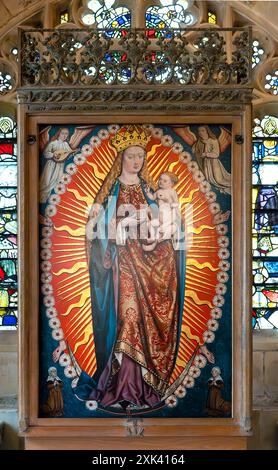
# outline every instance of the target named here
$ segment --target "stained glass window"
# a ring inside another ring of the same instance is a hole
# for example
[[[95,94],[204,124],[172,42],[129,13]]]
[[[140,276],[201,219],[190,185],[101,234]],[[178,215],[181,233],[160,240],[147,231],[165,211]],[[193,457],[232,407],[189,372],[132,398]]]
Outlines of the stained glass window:
[[[155,30],[161,30],[171,28],[179,28],[186,27],[192,25],[196,22],[195,16],[188,10],[189,2],[185,0],[160,0],[161,5],[154,5],[149,7],[146,11],[146,27],[150,30],[148,36],[151,37],[159,37],[159,31]]]
[[[3,72],[5,71],[0,71],[0,94],[4,94],[8,92],[12,89],[12,76],[8,73]]]
[[[265,89],[269,92],[274,95],[277,95],[278,93],[278,70],[275,71],[275,72],[267,74],[265,78]]]
[[[212,12],[213,11],[208,11],[208,23],[215,24],[217,23],[217,18],[216,13]]]
[[[13,120],[4,116],[0,118],[0,330],[9,330],[16,329],[18,320],[17,313],[17,165],[16,130]]]
[[[252,59],[252,68],[253,68],[261,62],[264,52],[265,52],[258,40],[254,40],[252,46],[253,50]]]
[[[253,216],[252,225],[253,277],[253,303],[252,320],[254,329],[274,329],[278,328],[278,118],[271,116],[266,116],[261,120],[255,118],[255,126],[253,132],[253,178],[252,201],[252,212]]]
[[[112,30],[106,33],[110,37],[120,37],[125,34],[125,30],[131,27],[131,14],[129,9],[124,6],[114,7],[115,0],[105,0],[101,2],[97,0],[89,0],[87,3],[88,10],[84,11],[82,15],[82,20],[85,25],[89,25],[96,24],[98,28]]]
[[[18,48],[16,47],[12,47],[11,52],[14,56],[18,56]]]
[[[68,23],[69,21],[69,12],[66,10],[60,13],[60,22],[61,24]]]

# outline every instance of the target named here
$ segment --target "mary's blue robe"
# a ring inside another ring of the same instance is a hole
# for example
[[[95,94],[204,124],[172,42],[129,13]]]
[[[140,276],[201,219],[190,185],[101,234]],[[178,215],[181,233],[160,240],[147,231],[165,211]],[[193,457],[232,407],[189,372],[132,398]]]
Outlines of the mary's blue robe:
[[[91,295],[93,318],[93,328],[97,369],[93,377],[90,377],[83,371],[79,379],[77,387],[75,387],[74,392],[79,398],[84,399],[92,398],[92,391],[99,389],[99,381],[103,382],[103,374],[105,370],[110,372],[112,358],[119,331],[117,313],[117,302],[122,293],[115,290],[119,290],[119,283],[114,281],[117,276],[118,265],[117,252],[118,249],[114,239],[109,237],[110,224],[113,217],[115,217],[120,190],[120,183],[118,179],[112,189],[99,215],[97,220],[95,236],[90,243],[89,266],[91,289]],[[184,233],[179,223],[178,240],[180,244],[179,249],[175,251],[177,281],[178,291],[176,296],[178,305],[177,310],[178,314],[177,333],[177,339],[175,351],[175,358],[177,354],[181,328],[184,300],[185,278],[185,255],[184,244],[185,246]],[[146,190],[146,183],[141,179],[141,191],[144,196],[144,202],[153,208],[154,204],[148,197]]]

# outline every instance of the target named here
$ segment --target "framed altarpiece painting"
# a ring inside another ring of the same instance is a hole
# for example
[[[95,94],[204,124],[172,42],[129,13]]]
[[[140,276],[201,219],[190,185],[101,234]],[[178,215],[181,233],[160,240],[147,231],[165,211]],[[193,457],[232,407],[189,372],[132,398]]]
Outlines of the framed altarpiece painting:
[[[20,428],[27,449],[201,449],[245,449],[251,431],[250,268],[250,183],[251,159],[250,63],[239,60],[239,51],[249,58],[249,31],[239,31],[230,62],[222,62],[223,32],[199,31],[197,37],[204,50],[197,54],[181,48],[182,32],[165,34],[157,43],[145,42],[142,30],[127,34],[122,41],[107,39],[106,33],[86,30],[36,31],[22,30],[21,35],[21,81],[19,89],[20,169],[21,308],[20,329]],[[128,52],[121,64],[115,60],[115,47]],[[48,58],[55,48],[61,63]],[[97,65],[94,61],[101,48],[104,59]],[[191,61],[184,62],[184,50]]]

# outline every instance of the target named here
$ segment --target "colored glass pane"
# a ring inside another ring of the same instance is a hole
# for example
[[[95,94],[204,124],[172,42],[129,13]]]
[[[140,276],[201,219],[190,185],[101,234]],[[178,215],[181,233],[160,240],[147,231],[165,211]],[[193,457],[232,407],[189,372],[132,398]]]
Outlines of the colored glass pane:
[[[160,2],[163,4],[161,6],[155,5],[150,6],[146,11],[145,22],[146,20],[146,27],[150,31],[147,33],[148,37],[160,37],[161,35],[160,30],[171,28],[175,28],[186,27],[194,24],[197,20],[191,12],[187,10],[188,2],[181,0],[177,0],[175,3],[171,2]]]
[[[253,328],[256,329],[277,329],[278,327],[278,310],[276,309],[258,309],[255,311],[253,311],[252,320]]]
[[[277,308],[278,300],[278,119],[273,116],[265,116],[262,120],[256,119],[253,134],[253,178],[252,201],[252,242],[253,264],[253,310],[252,315],[253,327],[256,329],[269,329],[278,328],[278,312]]]
[[[16,285],[12,284],[4,288],[0,288],[0,309],[5,308],[17,308],[17,300],[18,302],[17,295]]]
[[[270,287],[262,286],[256,286],[255,291],[253,295],[253,307],[258,308],[267,308],[265,307],[273,308],[277,308],[278,306],[278,286],[274,287],[274,286]]]
[[[16,129],[14,123],[11,118],[10,118],[6,116],[2,116],[1,118],[0,116],[0,143],[4,143],[5,142],[1,140],[4,139],[16,138]]]
[[[104,58],[101,62],[101,66],[99,70],[99,76],[101,80],[108,84],[112,84],[115,80],[118,82],[124,83],[128,83],[131,78],[131,68],[125,65],[124,63],[126,60],[127,55],[121,52],[115,51],[113,53],[109,53],[105,54]],[[94,76],[97,71],[95,67],[91,67],[87,69],[86,74],[89,76]],[[117,70],[113,66],[115,65],[120,65]]]
[[[16,258],[17,256],[17,241],[16,237],[13,237],[9,238],[4,236],[0,236],[0,257],[3,258]]]
[[[107,0],[101,3],[96,0],[91,0],[87,2],[87,6],[89,10],[83,13],[82,18],[83,23],[87,25],[97,24],[97,28],[111,30],[106,32],[107,36],[112,37],[120,37],[124,35],[126,29],[130,28],[131,24],[131,12],[127,7],[123,6],[113,8],[115,1],[111,0],[109,1]]]
[[[131,18],[130,11],[125,7],[118,7],[120,8],[102,9],[96,13],[95,18],[99,28],[115,29],[118,28],[130,28],[130,22]]]
[[[69,15],[68,11],[63,11],[65,12],[61,12],[60,17],[60,22],[61,24],[68,23],[69,21]]]
[[[5,73],[2,71],[0,71],[0,93],[4,94],[8,92],[12,89],[12,77],[9,73]]]
[[[276,261],[253,261],[253,266],[254,284],[257,285],[264,284],[277,283],[278,281],[278,260]]]
[[[255,125],[253,129],[253,137],[269,137],[269,136],[273,137],[278,136],[278,118],[274,116],[271,116],[267,115],[261,120],[260,121],[257,117],[254,121]]]
[[[8,117],[4,116],[0,118],[0,330],[5,330],[16,329],[18,321],[17,312],[17,228],[17,160],[16,155],[17,151],[16,142],[16,129],[13,121]]]
[[[278,141],[275,139],[271,140],[257,140],[259,141],[254,140],[253,145],[253,161],[256,162],[274,162],[278,163]]]
[[[261,46],[258,40],[254,40],[253,43],[252,48],[253,46],[252,63],[252,68],[253,68],[261,62],[263,55],[265,51],[264,50]]]
[[[16,209],[17,201],[17,189],[15,188],[1,188],[0,186],[0,225],[3,217],[3,216],[1,209],[11,210],[11,209],[15,210]]]
[[[4,187],[3,186],[7,187],[16,186],[17,184],[17,165],[14,163],[8,163],[0,162],[0,187]]]
[[[0,155],[5,154],[5,155],[10,154],[14,153],[13,152],[13,146],[14,145],[6,143],[8,144],[0,144]]]
[[[0,155],[0,165],[1,163],[2,162],[6,164],[8,162],[15,162],[16,164],[17,160],[16,155],[8,153],[3,153],[1,154]],[[14,154],[16,151],[16,149],[14,145]]]
[[[216,14],[210,11],[208,13],[208,23],[215,24],[217,23],[217,19]]]
[[[168,65],[169,64],[169,60],[165,54],[158,52],[153,52],[145,56],[145,67],[143,68],[143,72],[145,76],[146,81],[151,82],[162,83],[166,83],[171,76],[172,70]]]
[[[278,178],[278,166],[272,163],[268,164],[262,163],[264,164],[258,164],[254,161],[253,168],[253,184],[273,185],[277,184]]]
[[[273,73],[267,74],[265,77],[265,89],[271,93],[271,94],[276,95],[278,94],[278,70],[277,70]]]
[[[254,234],[253,237],[252,241],[253,255],[255,257],[278,257],[278,238],[277,236],[270,233],[266,234]]]
[[[13,280],[15,283],[17,280],[17,260],[13,259],[0,259],[0,281],[6,280],[9,279]]]
[[[12,309],[0,308],[0,330],[7,330],[16,329],[17,327],[18,319],[17,315],[17,311],[16,309]]]

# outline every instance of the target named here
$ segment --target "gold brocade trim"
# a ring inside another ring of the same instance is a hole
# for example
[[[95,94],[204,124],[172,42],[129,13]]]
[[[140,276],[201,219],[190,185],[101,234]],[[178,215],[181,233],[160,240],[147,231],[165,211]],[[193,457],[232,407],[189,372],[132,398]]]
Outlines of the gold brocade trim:
[[[127,342],[123,340],[116,342],[115,352],[121,352],[125,353],[141,365],[147,369],[148,369],[147,364],[146,364],[144,355]],[[144,361],[145,362],[140,362],[139,358],[138,361],[135,355],[134,357],[131,352],[129,353],[126,348],[127,347],[130,351],[134,351],[143,357]],[[168,384],[168,381],[166,381],[153,371],[151,371],[153,375],[154,375],[160,380]],[[121,348],[117,347],[117,344],[121,345]],[[121,349],[122,345],[124,345],[124,349]]]
[[[147,368],[147,364],[146,363],[144,354],[143,354],[128,343],[122,340],[121,341],[117,341],[115,348],[115,352],[124,352],[141,365]]]
[[[116,353],[121,352],[126,354],[136,361],[138,363],[144,367],[147,368],[147,364],[146,364],[144,355],[140,352],[132,347],[131,345],[127,343],[122,341],[118,341],[115,347],[115,351]]]
[[[143,354],[133,348],[130,344],[121,341],[116,343],[115,352],[118,353],[124,353],[140,365],[147,369],[147,373],[143,377],[144,381],[150,385],[159,395],[163,395],[167,389],[168,383],[160,377],[154,372],[149,370],[145,361]],[[115,363],[114,367],[114,362],[113,360],[112,369],[112,373],[113,375],[117,373],[119,369]],[[140,361],[140,357],[144,359]],[[114,361],[118,363],[117,359]]]
[[[116,360],[118,359],[114,359],[112,362],[112,368],[111,372],[112,376],[116,374],[120,369],[120,365],[118,361]]]
[[[139,189],[141,186],[141,182],[132,184],[127,184],[123,183],[120,179],[119,181],[120,185],[123,191],[124,192],[128,193],[130,191],[128,190],[135,189]]]
[[[167,384],[163,381],[161,379],[159,380],[152,372],[148,370],[148,371],[143,377],[144,381],[150,385],[158,394],[163,396],[167,388],[168,384]]]

